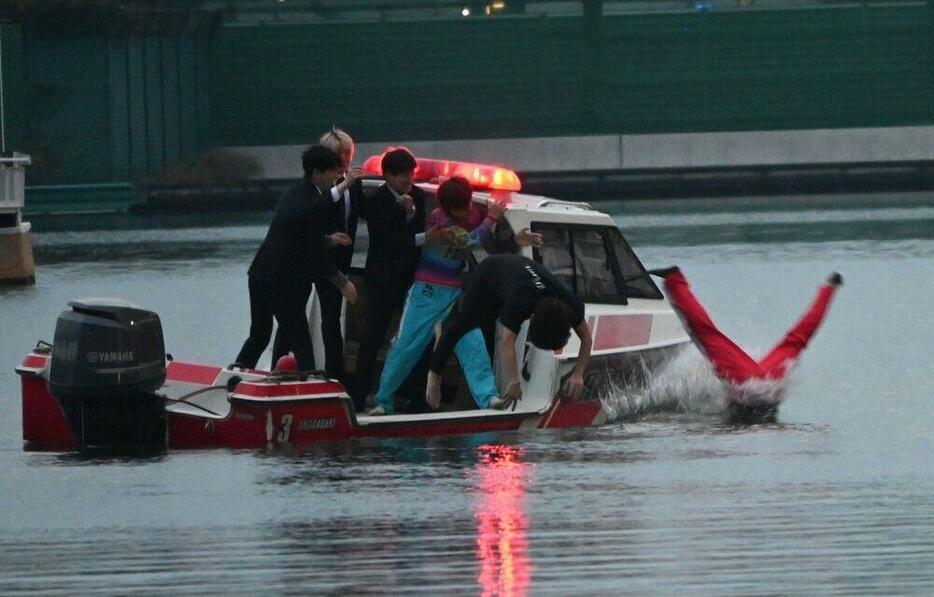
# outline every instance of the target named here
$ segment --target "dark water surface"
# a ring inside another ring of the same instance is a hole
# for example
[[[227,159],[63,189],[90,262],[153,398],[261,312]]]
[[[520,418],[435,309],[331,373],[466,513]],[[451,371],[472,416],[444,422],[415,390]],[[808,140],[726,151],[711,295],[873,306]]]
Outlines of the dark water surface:
[[[695,351],[688,353],[647,393],[608,396],[607,406],[621,417],[600,428],[416,439],[355,441],[296,452],[188,451],[151,459],[92,459],[22,451],[19,380],[12,370],[38,338],[51,340],[55,319],[69,298],[118,295],[161,314],[168,351],[183,359],[229,363],[248,330],[245,268],[265,230],[266,215],[235,219],[101,218],[36,222],[37,286],[0,292],[0,594],[338,593],[553,594],[934,594],[934,356],[934,196],[904,195],[607,203],[647,266],[680,263],[717,322],[744,346],[765,351],[791,324],[830,270],[840,270],[847,279],[823,328],[800,364],[775,424],[732,426],[722,419],[722,393]]]

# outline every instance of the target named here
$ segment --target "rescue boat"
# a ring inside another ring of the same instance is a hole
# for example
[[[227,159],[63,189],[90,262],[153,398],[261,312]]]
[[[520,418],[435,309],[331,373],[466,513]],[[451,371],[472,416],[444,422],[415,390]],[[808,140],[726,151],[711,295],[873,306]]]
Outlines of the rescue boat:
[[[587,204],[520,193],[519,178],[510,170],[481,164],[419,159],[415,177],[431,199],[441,178],[463,174],[475,187],[474,199],[482,210],[492,200],[509,205],[504,217],[497,225],[493,242],[473,255],[479,262],[490,251],[513,250],[542,263],[583,300],[594,343],[583,395],[578,401],[564,396],[560,388],[576,362],[580,345],[575,335],[561,351],[544,351],[526,345],[527,322],[519,334],[515,348],[520,366],[523,397],[514,410],[476,410],[454,360],[444,375],[447,386],[441,410],[380,416],[358,415],[343,385],[318,373],[289,373],[215,366],[174,359],[165,354],[158,315],[118,300],[73,300],[59,317],[52,345],[40,341],[16,369],[22,384],[23,438],[27,449],[59,451],[105,449],[275,448],[362,437],[420,436],[600,425],[607,421],[601,398],[621,386],[643,385],[690,340],[681,322],[611,218]],[[365,286],[360,282],[361,299],[344,309],[346,369],[353,372],[365,317]],[[308,321],[317,354],[323,354],[316,296],[313,292]],[[365,191],[372,192],[381,184],[378,155],[366,161]],[[542,247],[520,247],[512,241],[515,233],[527,229],[543,235]]]

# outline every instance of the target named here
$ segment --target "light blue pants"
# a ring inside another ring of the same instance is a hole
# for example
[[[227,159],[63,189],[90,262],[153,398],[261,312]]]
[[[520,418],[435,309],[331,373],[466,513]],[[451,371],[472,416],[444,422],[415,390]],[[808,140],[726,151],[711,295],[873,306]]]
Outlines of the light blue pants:
[[[409,291],[401,319],[397,336],[389,350],[380,379],[375,401],[384,407],[388,413],[394,412],[393,396],[417,363],[428,345],[434,338],[434,331],[437,323],[444,320],[462,289],[457,288],[415,282]],[[467,333],[456,345],[454,350],[464,372],[472,395],[479,408],[488,408],[491,400],[497,393],[493,371],[482,331],[476,328]]]

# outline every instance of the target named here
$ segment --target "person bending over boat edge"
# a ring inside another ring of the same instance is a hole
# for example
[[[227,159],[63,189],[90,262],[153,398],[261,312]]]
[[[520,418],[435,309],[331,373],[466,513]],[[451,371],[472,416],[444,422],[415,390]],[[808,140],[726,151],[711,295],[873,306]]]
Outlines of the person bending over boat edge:
[[[736,418],[763,417],[773,416],[781,397],[781,387],[775,384],[785,377],[820,326],[826,315],[835,292],[843,283],[842,276],[834,271],[819,288],[817,296],[798,321],[768,354],[756,361],[716,327],[709,315],[692,292],[687,280],[678,267],[660,268],[648,273],[664,278],[664,286],[670,302],[685,324],[695,344],[711,363],[716,376],[728,384],[731,415]]]
[[[381,376],[376,398],[377,405],[368,413],[373,416],[395,413],[394,394],[414,368],[434,337],[435,326],[445,319],[461,292],[465,253],[482,244],[489,235],[495,222],[503,216],[503,207],[491,200],[487,204],[486,215],[472,201],[472,190],[468,181],[462,177],[455,176],[441,183],[436,193],[439,206],[429,215],[429,226],[444,228],[452,234],[450,240],[442,245],[426,245],[422,252],[414,277],[414,282],[408,291],[397,334],[388,352]],[[492,367],[482,331],[475,328],[462,337],[454,349],[463,369],[471,393],[478,407],[484,410],[498,394]]]
[[[583,375],[588,366],[592,345],[591,333],[584,317],[584,303],[572,293],[542,265],[520,255],[492,255],[479,264],[473,272],[460,299],[458,314],[447,322],[432,358],[425,399],[434,408],[440,403],[442,372],[456,343],[473,329],[497,322],[502,326],[499,351],[502,355],[504,376],[508,384],[501,397],[491,405],[495,408],[515,407],[522,394],[518,373],[515,343],[522,324],[526,319],[530,319],[527,341],[543,350],[556,350],[566,346],[572,327],[580,339],[579,355],[571,375],[564,388],[565,393],[575,400],[583,393]]]

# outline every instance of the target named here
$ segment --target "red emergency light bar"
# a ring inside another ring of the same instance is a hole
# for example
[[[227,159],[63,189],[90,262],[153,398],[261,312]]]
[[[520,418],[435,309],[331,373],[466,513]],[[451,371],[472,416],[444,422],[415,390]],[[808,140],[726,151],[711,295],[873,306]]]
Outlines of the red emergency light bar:
[[[486,190],[521,191],[521,183],[515,171],[496,166],[457,161],[420,158],[416,158],[415,180],[420,181],[440,181],[455,176],[461,176],[468,180],[473,188]],[[381,164],[384,154],[370,156],[364,163],[363,172],[383,176]]]

